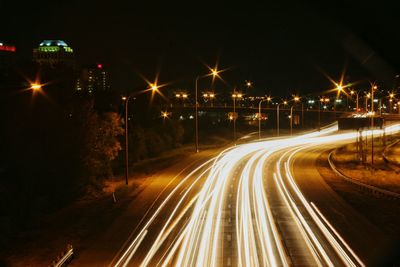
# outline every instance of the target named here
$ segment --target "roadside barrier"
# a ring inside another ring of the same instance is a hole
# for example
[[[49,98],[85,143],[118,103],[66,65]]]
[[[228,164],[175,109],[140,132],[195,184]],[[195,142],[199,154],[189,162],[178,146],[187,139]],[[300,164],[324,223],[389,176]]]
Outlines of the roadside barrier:
[[[335,173],[346,181],[351,183],[352,184],[357,186],[361,189],[378,197],[385,197],[387,198],[400,200],[400,194],[380,188],[361,182],[345,175],[342,172],[337,169],[332,160],[332,155],[334,151],[331,151],[328,156],[328,162],[331,168]]]
[[[387,163],[396,164],[387,159],[387,155],[386,157],[387,153],[388,149],[389,149],[393,146],[400,142],[400,139],[396,141],[389,145],[385,147],[382,153],[382,156],[385,162]]]

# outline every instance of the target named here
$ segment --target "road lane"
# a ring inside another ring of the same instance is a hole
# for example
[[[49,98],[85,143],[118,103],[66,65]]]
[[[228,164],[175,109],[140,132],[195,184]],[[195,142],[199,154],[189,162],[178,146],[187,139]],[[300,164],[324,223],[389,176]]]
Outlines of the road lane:
[[[304,149],[295,154],[291,162],[291,168],[296,182],[309,202],[313,202],[329,221],[334,223],[336,229],[340,235],[346,237],[347,242],[367,264],[376,262],[378,255],[384,255],[380,249],[385,247],[385,235],[377,228],[350,206],[328,186],[316,168],[316,162],[319,156],[326,151],[334,148],[342,144],[330,144],[323,146],[315,146]]]
[[[92,241],[91,245],[78,251],[72,266],[112,266],[113,258],[119,257],[121,253],[137,236],[137,232],[142,224],[148,220],[152,216],[159,205],[164,199],[176,186],[181,180],[184,177],[197,167],[220,152],[220,150],[216,149],[202,152],[198,154],[190,156],[178,163],[166,169],[160,174],[147,178],[144,185],[140,187],[125,211],[102,233],[99,233],[97,238]],[[147,233],[150,236],[154,235],[157,231]]]
[[[294,137],[261,141],[235,146],[224,151],[210,162],[183,179],[187,184],[169,194],[152,219],[144,225],[113,266],[171,266],[321,266],[364,266],[364,263],[341,234],[329,216],[324,216],[325,210],[319,207],[324,194],[310,201],[305,197],[297,184],[299,173],[312,177],[317,174],[301,169],[295,174],[293,160],[302,156],[303,149],[346,141],[354,139],[355,133],[335,133],[337,127],[330,127],[320,132],[315,132]],[[343,203],[336,197],[330,197],[329,206],[342,208]],[[310,182],[309,191],[320,190],[319,186]],[[399,130],[397,126],[386,129],[386,133]],[[146,242],[141,242],[149,236],[153,237]],[[348,209],[350,215],[352,210]]]

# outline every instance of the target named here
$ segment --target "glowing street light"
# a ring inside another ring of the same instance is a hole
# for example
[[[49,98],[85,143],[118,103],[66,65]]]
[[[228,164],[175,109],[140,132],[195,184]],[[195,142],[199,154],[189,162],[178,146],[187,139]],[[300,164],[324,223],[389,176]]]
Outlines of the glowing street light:
[[[249,88],[252,86],[252,82],[250,81],[246,81],[246,85],[248,89]]]
[[[156,86],[158,85],[154,83],[155,84],[150,84],[150,88],[153,92],[158,91],[159,87],[160,86]]]
[[[374,139],[373,135],[374,121],[374,91],[378,89],[377,85],[373,84],[372,86],[371,84],[371,112],[372,110],[371,119],[371,165],[373,168],[374,162]]]
[[[162,112],[161,113],[161,118],[162,116],[164,120],[165,119],[169,117],[169,113],[165,111],[164,111]]]
[[[290,121],[290,135],[292,135],[293,121],[293,109],[295,104],[293,104],[290,109],[290,117],[289,115]],[[295,97],[294,95],[293,100],[295,103],[300,101],[300,97],[296,96]],[[302,105],[302,119],[303,117],[303,103]]]
[[[42,85],[38,83],[33,83],[29,84],[32,86],[30,88],[34,91],[38,91],[42,89]]]
[[[390,107],[389,108],[389,112],[392,112],[393,106],[393,99],[395,96],[396,95],[392,92],[389,93],[389,99],[390,97],[389,102]]]
[[[213,99],[215,98],[215,94],[211,92],[212,93],[204,93],[203,95],[203,99],[204,97],[205,101],[210,100],[211,106],[212,108],[213,106]]]
[[[368,100],[371,96],[371,94],[370,93],[366,93],[365,96],[365,112],[368,112]]]
[[[269,102],[271,101],[271,97],[268,97],[259,101],[259,105],[258,120],[258,125],[259,139],[261,139],[261,121],[262,117],[261,112],[261,106],[262,102],[266,102],[265,101]]]
[[[201,76],[197,76],[195,80],[195,141],[196,153],[200,152],[199,151],[199,144],[198,123],[198,81],[201,77],[202,78],[212,75],[214,80],[215,77],[219,77],[219,71],[215,68],[211,69],[210,67],[210,73],[206,75]]]
[[[356,112],[360,111],[359,110],[359,92],[357,91],[351,90],[350,93],[352,95],[354,95],[355,93],[356,97]]]
[[[234,142],[236,145],[236,121],[237,117],[236,112],[236,99],[241,99],[243,95],[241,93],[237,93],[235,91],[232,95],[233,103],[233,124],[234,138]]]
[[[139,94],[145,91],[140,91],[136,93],[130,94],[127,96],[120,97],[125,103],[125,171],[126,185],[128,185],[129,167],[129,159],[128,132],[128,104],[131,97],[138,94]],[[157,92],[160,87],[155,83],[149,83],[149,88],[145,90],[146,91],[151,90],[153,94],[154,93]]]

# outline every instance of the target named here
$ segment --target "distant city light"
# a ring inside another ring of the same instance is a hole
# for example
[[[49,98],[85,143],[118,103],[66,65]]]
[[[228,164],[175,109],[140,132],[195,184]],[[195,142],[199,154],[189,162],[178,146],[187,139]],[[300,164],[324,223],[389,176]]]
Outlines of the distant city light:
[[[97,68],[100,69],[102,69],[102,64],[97,64]]]

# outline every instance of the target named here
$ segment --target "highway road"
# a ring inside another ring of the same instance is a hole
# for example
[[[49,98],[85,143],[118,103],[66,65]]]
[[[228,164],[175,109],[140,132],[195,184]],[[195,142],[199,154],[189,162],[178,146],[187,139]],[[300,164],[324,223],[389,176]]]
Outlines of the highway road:
[[[365,266],[373,261],[374,247],[381,242],[380,232],[336,195],[322,179],[315,167],[315,161],[320,152],[344,143],[353,141],[356,134],[351,132],[343,133],[337,132],[337,126],[332,126],[319,131],[296,136],[257,141],[231,147],[223,151],[217,156],[187,168],[184,175],[178,180],[171,180],[174,184],[169,191],[162,192],[155,200],[133,232],[127,239],[109,266]],[[400,130],[398,125],[386,128],[386,134]],[[369,240],[365,239],[365,233],[369,234]],[[373,134],[380,134],[378,129]]]

